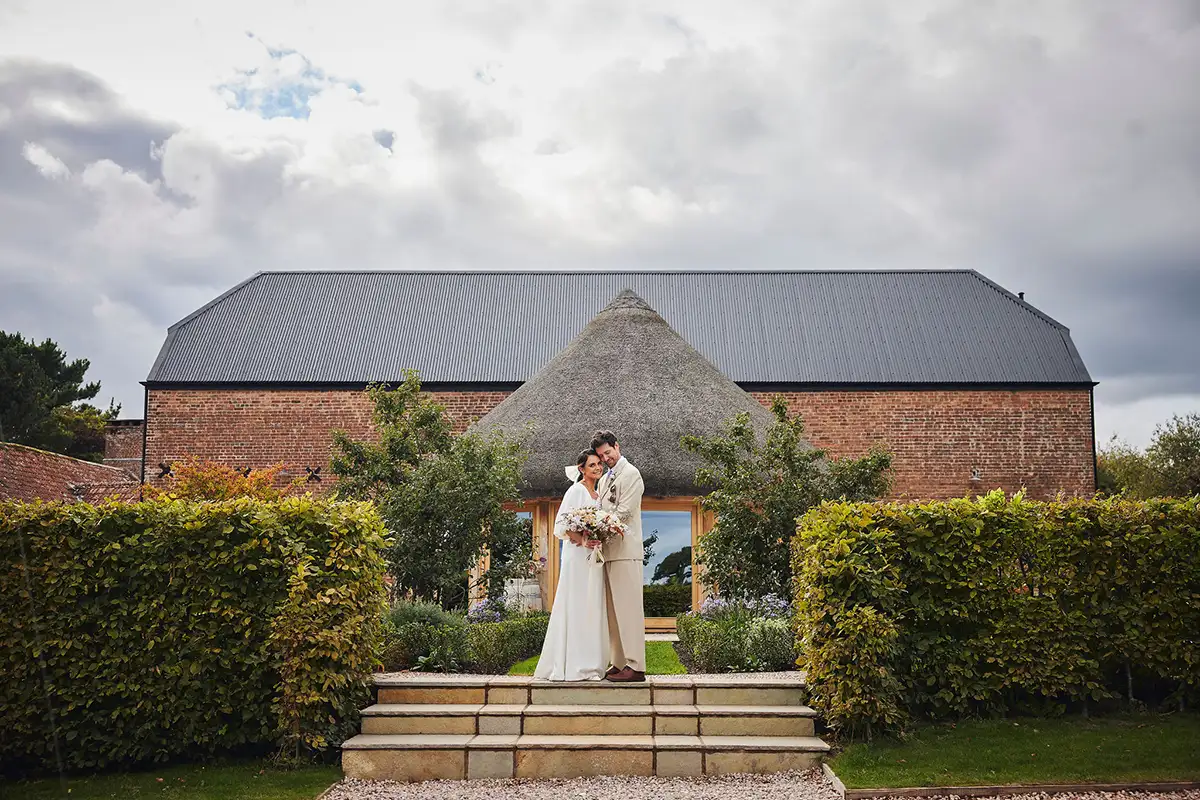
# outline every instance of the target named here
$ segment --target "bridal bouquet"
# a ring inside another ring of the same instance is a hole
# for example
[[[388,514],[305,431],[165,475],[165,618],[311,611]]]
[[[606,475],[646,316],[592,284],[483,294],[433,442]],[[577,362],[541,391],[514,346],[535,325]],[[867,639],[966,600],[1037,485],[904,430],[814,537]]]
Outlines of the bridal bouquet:
[[[589,505],[560,513],[557,521],[569,532],[581,534],[588,540],[602,545],[613,538],[625,535],[626,525],[614,514]],[[594,553],[598,563],[605,563],[600,548],[595,548],[588,556],[589,561]]]

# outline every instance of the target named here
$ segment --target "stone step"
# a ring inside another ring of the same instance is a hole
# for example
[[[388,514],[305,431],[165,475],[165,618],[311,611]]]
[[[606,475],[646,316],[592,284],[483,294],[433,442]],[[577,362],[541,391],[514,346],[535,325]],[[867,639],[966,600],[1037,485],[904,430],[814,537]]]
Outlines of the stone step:
[[[804,737],[813,735],[816,712],[805,706],[649,705],[449,704],[377,704],[363,710],[362,729],[363,734],[430,735],[454,734],[509,735],[677,735],[738,736],[742,735]]]
[[[631,684],[602,681],[582,682],[548,682],[522,676],[436,675],[417,673],[396,673],[375,676],[378,702],[382,704],[521,705],[717,705],[740,706],[800,706],[804,704],[807,692],[803,673],[762,676],[683,675],[675,676],[650,676],[645,683]]]
[[[570,778],[602,775],[691,776],[743,773],[766,773],[806,769],[817,764],[830,747],[815,737],[690,736],[670,735],[595,736],[585,735],[380,735],[362,734],[343,743],[342,764],[346,777],[373,780],[417,781],[447,779],[522,778]]]

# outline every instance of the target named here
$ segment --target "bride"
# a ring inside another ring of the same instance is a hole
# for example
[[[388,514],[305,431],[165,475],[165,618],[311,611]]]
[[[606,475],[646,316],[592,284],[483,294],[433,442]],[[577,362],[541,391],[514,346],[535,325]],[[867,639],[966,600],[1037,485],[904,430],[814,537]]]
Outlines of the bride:
[[[589,559],[590,549],[584,544],[583,535],[568,532],[556,521],[554,535],[563,541],[560,574],[544,644],[534,678],[555,681],[602,680],[609,664],[609,635],[603,566],[595,558]],[[594,449],[580,453],[574,468],[568,467],[568,474],[576,482],[565,492],[558,514],[590,504],[598,504],[596,487],[604,468]]]

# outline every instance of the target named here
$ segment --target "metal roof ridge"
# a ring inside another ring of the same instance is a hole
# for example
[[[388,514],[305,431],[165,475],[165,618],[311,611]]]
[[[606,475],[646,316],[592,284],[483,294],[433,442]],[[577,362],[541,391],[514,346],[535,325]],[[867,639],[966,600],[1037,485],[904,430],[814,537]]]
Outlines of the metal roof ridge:
[[[970,273],[988,286],[1020,307],[1063,331],[1069,333],[1069,328],[1052,317],[1034,306],[1027,301],[1011,292],[974,269],[967,269],[963,271]]]
[[[251,283],[269,272],[259,271],[221,294],[175,323],[168,327],[168,333],[190,322],[213,307],[244,288]],[[286,274],[285,271],[278,274]]]
[[[639,269],[615,269],[595,270],[573,269],[548,269],[544,270],[526,269],[511,270],[489,269],[472,270],[468,269],[398,269],[313,270],[261,270],[252,277],[279,275],[327,275],[344,274],[367,275],[431,275],[644,275],[778,275],[801,274],[946,274],[979,273],[969,268],[895,268],[873,269],[856,268],[852,269],[716,269],[712,270],[680,269],[676,270],[664,269],[645,270]]]

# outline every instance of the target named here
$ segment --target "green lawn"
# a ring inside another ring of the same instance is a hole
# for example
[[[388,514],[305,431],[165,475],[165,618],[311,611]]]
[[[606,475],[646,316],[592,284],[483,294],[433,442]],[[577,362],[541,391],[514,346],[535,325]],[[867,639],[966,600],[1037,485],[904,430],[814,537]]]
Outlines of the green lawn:
[[[1092,719],[1075,717],[1059,719],[1029,718],[964,722],[919,727],[904,742],[890,741],[851,745],[831,761],[831,766],[848,788],[877,788],[1054,783],[1112,783],[1146,781],[1200,780],[1200,713],[1161,715],[1130,715]]]
[[[168,798],[172,800],[312,800],[342,776],[337,766],[312,766],[289,770],[275,769],[260,760],[222,764],[171,766],[139,772],[88,777],[68,777],[65,790],[57,779],[0,784],[0,798],[7,800],[49,800],[53,798],[70,798],[74,800],[97,800],[113,798]]]
[[[684,674],[686,670],[680,661],[671,642],[647,642],[646,646],[647,668],[647,675]],[[509,671],[509,675],[533,675],[540,657],[535,656],[515,664]]]

